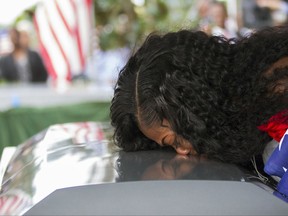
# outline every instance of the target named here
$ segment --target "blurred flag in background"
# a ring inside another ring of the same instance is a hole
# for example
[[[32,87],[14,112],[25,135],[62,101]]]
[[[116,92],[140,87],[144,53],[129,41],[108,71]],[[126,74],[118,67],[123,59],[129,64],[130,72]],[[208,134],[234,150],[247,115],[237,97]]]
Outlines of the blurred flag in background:
[[[35,13],[34,22],[39,42],[39,49],[44,60],[48,71],[52,80],[53,85],[60,91],[65,90],[73,77],[81,75],[84,72],[86,60],[90,50],[92,31],[94,27],[93,2],[92,0],[51,0],[47,1],[43,1],[38,4]]]

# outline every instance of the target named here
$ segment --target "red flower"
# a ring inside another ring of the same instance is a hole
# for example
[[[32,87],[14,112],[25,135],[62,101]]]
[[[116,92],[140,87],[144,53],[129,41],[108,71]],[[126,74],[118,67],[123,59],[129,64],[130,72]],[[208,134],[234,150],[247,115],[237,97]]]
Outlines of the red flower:
[[[288,128],[288,109],[287,109],[278,113],[270,118],[267,123],[262,125],[258,126],[258,129],[262,131],[267,132],[269,136],[270,136],[277,141],[280,142],[281,138],[283,137],[285,133]]]

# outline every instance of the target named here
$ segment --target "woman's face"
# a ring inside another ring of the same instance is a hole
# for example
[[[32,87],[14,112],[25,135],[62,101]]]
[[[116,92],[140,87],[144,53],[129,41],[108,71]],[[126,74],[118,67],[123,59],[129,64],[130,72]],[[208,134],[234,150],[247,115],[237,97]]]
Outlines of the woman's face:
[[[139,128],[142,133],[148,138],[154,141],[160,145],[161,146],[170,146],[174,148],[178,154],[185,155],[191,154],[192,155],[197,155],[197,153],[190,142],[186,140],[181,136],[177,135],[171,128],[171,126],[168,121],[165,118],[162,123],[163,124],[152,124],[154,125],[148,127],[140,122],[139,124]]]

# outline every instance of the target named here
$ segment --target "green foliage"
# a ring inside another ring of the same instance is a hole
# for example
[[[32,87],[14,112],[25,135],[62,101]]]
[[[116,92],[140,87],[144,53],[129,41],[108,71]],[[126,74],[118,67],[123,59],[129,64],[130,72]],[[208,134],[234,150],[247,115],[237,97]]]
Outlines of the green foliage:
[[[133,4],[133,1],[129,0],[98,0],[94,2],[96,26],[99,37],[99,42],[101,49],[105,50],[125,46],[134,47],[137,42],[141,42],[149,33],[157,31],[166,31],[173,30],[185,27],[186,28],[193,28],[190,15],[194,8],[195,1],[187,0],[143,0],[144,5],[139,5]]]

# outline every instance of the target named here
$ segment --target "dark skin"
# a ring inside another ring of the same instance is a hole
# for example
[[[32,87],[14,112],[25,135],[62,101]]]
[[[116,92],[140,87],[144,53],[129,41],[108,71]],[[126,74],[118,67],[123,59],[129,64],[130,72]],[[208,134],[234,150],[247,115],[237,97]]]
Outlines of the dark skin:
[[[145,125],[139,124],[140,126],[139,127],[142,133],[148,138],[154,141],[163,147],[164,146],[169,146],[173,147],[178,154],[185,155],[191,154],[192,155],[197,155],[197,153],[192,145],[186,140],[180,136],[178,135],[172,130],[170,125],[168,121],[164,119],[162,123],[163,124],[155,124],[151,127],[146,127]]]

